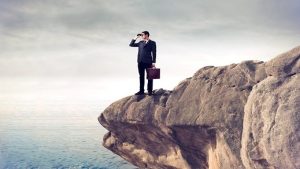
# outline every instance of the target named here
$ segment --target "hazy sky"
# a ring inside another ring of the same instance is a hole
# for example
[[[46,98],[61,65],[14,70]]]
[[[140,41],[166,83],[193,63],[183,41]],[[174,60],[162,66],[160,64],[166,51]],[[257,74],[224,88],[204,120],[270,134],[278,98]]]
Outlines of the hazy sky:
[[[130,40],[139,32],[146,30],[150,31],[150,39],[157,42],[157,62],[156,66],[161,68],[163,77],[177,76],[181,78],[190,76],[200,68],[209,65],[225,65],[253,59],[265,61],[300,44],[300,3],[296,0],[230,0],[226,1],[216,0],[196,0],[192,1],[170,0],[89,0],[0,0],[0,76],[7,77],[21,76],[46,77],[102,77],[113,76],[138,77],[137,64],[137,48],[128,47]]]

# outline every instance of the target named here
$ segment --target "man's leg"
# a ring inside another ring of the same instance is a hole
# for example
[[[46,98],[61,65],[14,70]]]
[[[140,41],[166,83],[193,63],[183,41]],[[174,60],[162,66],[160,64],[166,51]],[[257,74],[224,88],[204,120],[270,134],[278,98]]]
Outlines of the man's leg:
[[[148,79],[148,83],[147,87],[148,93],[152,93],[153,89],[153,79],[149,80]]]
[[[148,79],[147,87],[148,93],[152,93],[153,89],[153,79]],[[148,64],[147,63],[147,68],[151,68],[152,67],[152,63]]]
[[[138,91],[143,92],[144,92],[144,83],[145,79],[144,81],[145,72],[144,74],[145,70],[144,65],[141,61],[140,63],[138,63],[139,78],[140,86],[140,90]]]

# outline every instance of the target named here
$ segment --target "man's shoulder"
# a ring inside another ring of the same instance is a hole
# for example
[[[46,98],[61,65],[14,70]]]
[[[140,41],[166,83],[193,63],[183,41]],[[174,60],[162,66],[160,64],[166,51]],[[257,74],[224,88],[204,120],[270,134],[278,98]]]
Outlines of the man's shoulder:
[[[156,43],[156,41],[149,39],[150,42],[155,43]]]

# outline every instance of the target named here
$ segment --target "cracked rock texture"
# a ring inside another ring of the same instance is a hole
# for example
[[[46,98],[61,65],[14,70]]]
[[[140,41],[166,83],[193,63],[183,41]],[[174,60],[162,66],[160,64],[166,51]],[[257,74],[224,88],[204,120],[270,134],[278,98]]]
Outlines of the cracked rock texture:
[[[97,120],[109,131],[103,138],[103,146],[107,148],[140,168],[193,169],[254,169],[300,169],[300,163],[300,46],[281,54],[268,62],[256,61],[247,61],[220,67],[209,66],[201,68],[191,77],[184,79],[172,90],[159,89],[154,91],[154,96],[143,95],[126,97],[114,102],[101,113]]]

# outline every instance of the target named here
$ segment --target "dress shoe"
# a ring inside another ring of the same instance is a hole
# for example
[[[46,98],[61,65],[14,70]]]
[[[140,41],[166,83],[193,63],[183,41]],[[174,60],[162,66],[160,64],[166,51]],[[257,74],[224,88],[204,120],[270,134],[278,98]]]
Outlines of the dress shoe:
[[[151,92],[148,92],[149,97],[150,96],[153,95],[153,94],[152,90]]]
[[[140,92],[135,93],[135,95],[141,95],[146,94],[142,91],[138,91]]]

